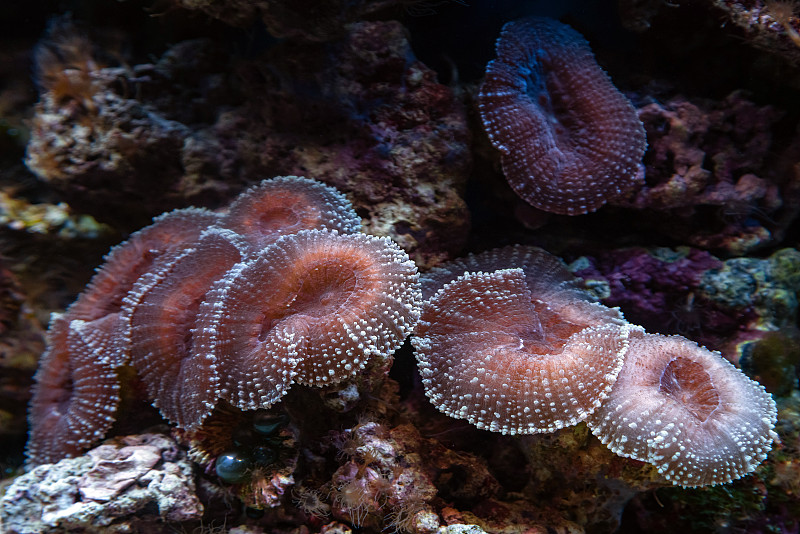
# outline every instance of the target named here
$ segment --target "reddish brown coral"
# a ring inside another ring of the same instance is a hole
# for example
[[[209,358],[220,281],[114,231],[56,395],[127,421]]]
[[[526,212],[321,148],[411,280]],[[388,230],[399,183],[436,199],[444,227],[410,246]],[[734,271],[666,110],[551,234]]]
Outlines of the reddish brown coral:
[[[503,168],[509,184],[527,202],[540,209],[560,214],[575,215],[595,211],[609,200],[629,192],[642,178],[641,162],[646,146],[645,131],[631,103],[616,88],[608,76],[597,64],[587,42],[570,27],[550,19],[531,18],[506,24],[497,43],[498,58],[487,65],[486,78],[478,96],[478,104],[485,128],[493,145],[500,150]]]
[[[339,382],[355,374],[371,356],[389,357],[402,342],[417,320],[419,295],[416,268],[405,253],[390,240],[358,234],[343,235],[330,231],[305,231],[281,239],[253,259],[234,268],[209,292],[201,308],[196,330],[198,351],[214,356],[221,364],[222,386],[228,400],[242,409],[266,407],[280,398],[293,381],[316,386]]]
[[[194,428],[212,411],[216,402],[219,385],[217,363],[212,355],[193,350],[194,335],[193,330],[201,302],[209,288],[243,257],[245,244],[238,241],[234,233],[226,230],[210,229],[190,248],[166,256],[154,270],[141,277],[126,297],[123,316],[125,339],[133,364],[146,386],[150,396],[165,418],[185,428]]]
[[[155,218],[153,224],[131,235],[129,240],[117,246],[105,257],[105,261],[79,297],[66,311],[64,320],[68,323],[76,319],[84,321],[82,329],[86,336],[106,336],[104,343],[105,349],[98,355],[114,365],[121,365],[127,358],[123,343],[112,342],[112,338],[122,336],[120,321],[97,321],[108,316],[119,316],[123,300],[138,279],[151,268],[158,258],[191,242],[198,237],[203,230],[218,221],[217,215],[206,210],[191,208],[170,212]],[[54,332],[50,337],[50,351],[70,350],[63,333]],[[102,329],[92,334],[87,331],[101,325]]]
[[[353,233],[361,230],[361,221],[346,197],[333,188],[314,180],[295,176],[288,176],[267,180],[239,195],[230,207],[220,224],[241,234],[258,250],[277,241],[281,236],[296,233],[302,230],[323,229],[336,230],[341,233]]]
[[[152,400],[166,418],[184,428],[196,427],[214,407],[223,389],[234,395],[241,375],[267,377],[272,370],[279,379],[250,381],[242,395],[258,395],[257,400],[239,402],[243,406],[264,406],[279,399],[294,378],[308,384],[335,383],[353,375],[373,355],[391,356],[416,322],[420,297],[416,268],[405,253],[389,240],[359,235],[340,235],[334,230],[295,233],[298,229],[328,227],[355,233],[360,221],[345,198],[335,190],[306,178],[289,177],[267,181],[243,194],[224,218],[202,209],[178,210],[164,215],[113,250],[79,299],[54,321],[49,333],[49,349],[43,357],[32,402],[30,455],[33,462],[51,461],[80,451],[108,430],[118,403],[116,369],[131,356]],[[227,376],[221,385],[215,329],[240,333],[237,338],[224,340],[242,346],[263,344],[273,357],[272,367],[264,368],[247,353],[226,353],[225,369],[244,369],[240,375]],[[235,325],[240,302],[228,298],[229,291],[250,305],[242,310],[259,312],[254,340]],[[280,362],[280,353],[308,357],[300,366],[294,356]],[[263,311],[252,299],[266,292]],[[209,314],[222,321],[210,325],[201,321]],[[253,290],[249,277],[268,282]],[[63,423],[52,431],[49,425],[64,414]],[[231,307],[219,308],[221,299]]]
[[[203,231],[218,221],[218,215],[207,210],[194,208],[176,210],[159,216],[153,219],[153,224],[131,235],[129,239],[116,247],[105,257],[105,261],[76,302],[71,305],[67,312],[71,319],[93,320],[121,310],[123,299],[141,275],[148,271],[159,257],[171,251],[182,248],[198,238]]]
[[[155,219],[152,225],[132,235],[127,242],[114,248],[106,257],[106,261],[77,300],[64,313],[53,320],[48,335],[48,348],[40,363],[30,408],[31,437],[28,448],[30,460],[36,463],[56,460],[76,454],[101,437],[110,427],[119,400],[116,370],[128,357],[122,340],[123,324],[121,317],[122,301],[137,279],[149,269],[157,259],[195,239],[203,229],[217,221],[217,216],[205,210],[187,209],[165,214]]]
[[[442,288],[425,304],[413,340],[426,393],[440,410],[454,417],[465,418],[480,428],[512,434],[552,431],[582,420],[598,406],[610,389],[620,368],[627,345],[628,329],[618,312],[590,302],[569,279],[565,267],[545,252],[531,247],[508,247],[461,260],[426,277],[426,293],[455,272],[470,270]],[[525,268],[511,268],[514,263]]]
[[[98,345],[84,335],[103,329],[94,328],[81,332],[85,322],[81,320],[69,321],[65,314],[54,318],[49,334],[50,347],[43,357],[37,373],[29,415],[31,430],[27,453],[33,463],[48,463],[79,454],[104,435],[113,422],[119,399],[119,385],[114,362],[103,356],[102,345]],[[55,345],[54,338],[64,345]],[[119,318],[117,313],[110,318]]]
[[[776,403],[760,384],[751,380],[719,355],[679,336],[665,336],[638,332],[633,335],[626,361],[609,397],[587,421],[593,433],[616,454],[652,463],[672,483],[683,486],[715,485],[737,479],[754,470],[766,456],[776,435],[773,430],[776,419]]]

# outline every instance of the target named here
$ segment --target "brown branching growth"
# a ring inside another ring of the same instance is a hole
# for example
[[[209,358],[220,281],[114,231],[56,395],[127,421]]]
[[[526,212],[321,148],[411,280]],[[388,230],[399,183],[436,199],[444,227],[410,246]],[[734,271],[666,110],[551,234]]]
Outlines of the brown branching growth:
[[[74,101],[90,113],[96,111],[93,97],[100,89],[100,83],[93,74],[102,68],[93,57],[92,46],[87,36],[79,31],[68,15],[53,20],[50,24],[46,36],[37,47],[34,53],[36,69],[36,81],[42,94],[49,92],[55,101],[63,105],[70,101]]]

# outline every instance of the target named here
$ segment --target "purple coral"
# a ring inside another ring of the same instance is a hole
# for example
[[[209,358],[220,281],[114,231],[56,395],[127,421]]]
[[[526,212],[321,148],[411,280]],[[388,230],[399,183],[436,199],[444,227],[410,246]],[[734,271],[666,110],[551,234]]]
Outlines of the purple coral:
[[[707,252],[694,249],[680,249],[675,251],[664,248],[655,249],[629,248],[604,252],[575,265],[580,268],[574,273],[588,280],[600,280],[607,284],[609,296],[603,300],[606,305],[620,307],[628,320],[652,330],[667,333],[677,333],[698,336],[701,323],[706,334],[727,332],[735,324],[728,318],[717,314],[711,306],[701,299],[699,288],[704,273],[709,270],[722,267],[722,262]]]
[[[649,102],[638,110],[647,131],[649,147],[645,156],[646,182],[630,199],[618,200],[614,204],[655,211],[653,225],[659,232],[696,247],[719,250],[738,255],[781,239],[796,216],[800,176],[793,167],[800,145],[779,127],[783,111],[771,105],[761,106],[751,101],[743,91],[735,91],[718,101],[673,95],[657,102]]]

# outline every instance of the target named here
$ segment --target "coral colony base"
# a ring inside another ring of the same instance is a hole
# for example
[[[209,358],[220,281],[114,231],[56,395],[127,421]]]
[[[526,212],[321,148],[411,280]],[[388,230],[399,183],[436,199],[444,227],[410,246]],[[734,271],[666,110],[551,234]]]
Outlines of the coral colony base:
[[[510,434],[551,432],[584,421],[614,453],[651,463],[672,483],[684,486],[712,485],[737,479],[755,469],[768,453],[775,435],[776,406],[769,393],[722,358],[682,338],[652,335],[626,322],[619,311],[593,302],[559,260],[538,248],[515,246],[466,257],[427,272],[420,286],[415,266],[394,242],[357,233],[356,217],[345,198],[332,188],[305,178],[285,177],[266,181],[242,194],[222,215],[194,209],[169,212],[113,250],[79,299],[51,325],[48,350],[42,361],[31,407],[30,462],[39,464],[77,455],[103,436],[112,424],[120,394],[115,370],[130,361],[162,415],[182,429],[197,430],[222,398],[240,410],[264,410],[280,400],[294,383],[316,386],[340,383],[354,376],[372,358],[389,358],[411,332],[426,393],[436,407],[453,417],[466,419],[479,428]],[[215,466],[221,479],[238,483],[249,466],[235,455],[220,455]],[[258,431],[268,439],[282,426],[276,422]]]

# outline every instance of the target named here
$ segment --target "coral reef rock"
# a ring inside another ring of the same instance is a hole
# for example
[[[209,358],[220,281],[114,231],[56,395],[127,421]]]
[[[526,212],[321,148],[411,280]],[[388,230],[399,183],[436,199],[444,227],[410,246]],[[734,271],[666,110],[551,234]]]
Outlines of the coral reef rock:
[[[132,231],[158,212],[192,204],[211,206],[223,204],[245,186],[275,175],[311,175],[348,195],[370,234],[392,237],[422,265],[434,264],[452,255],[463,245],[469,225],[469,214],[462,196],[471,161],[465,108],[450,89],[436,81],[436,73],[415,58],[404,27],[395,21],[347,24],[334,46],[280,42],[255,59],[227,58],[208,41],[185,41],[168,50],[156,64],[141,64],[130,68],[104,67],[93,58],[90,45],[64,31],[53,32],[41,43],[38,66],[42,83],[26,157],[28,168],[52,187],[74,208]],[[124,88],[137,86],[136,99]],[[232,73],[228,64],[238,65]]]
[[[0,530],[10,534],[31,534],[76,531],[91,533],[116,532],[143,532],[150,525],[162,521],[182,521],[198,519],[202,516],[203,508],[195,493],[192,465],[173,440],[161,434],[144,434],[117,438],[90,451],[84,456],[62,460],[55,464],[42,465],[19,477],[7,488],[0,504]]]
[[[674,95],[662,95],[656,103],[651,98],[639,108],[639,115],[646,129],[649,146],[644,159],[646,170],[644,185],[629,198],[617,200],[615,204],[653,211],[652,223],[658,232],[696,247],[740,255],[782,239],[789,225],[797,217],[800,194],[800,172],[796,164],[800,147],[797,139],[787,138],[777,123],[785,113],[772,105],[760,106],[748,99],[744,91],[735,91],[718,101]]]

